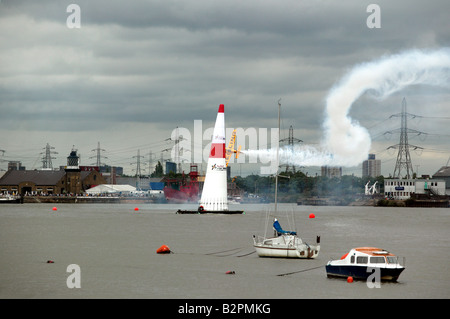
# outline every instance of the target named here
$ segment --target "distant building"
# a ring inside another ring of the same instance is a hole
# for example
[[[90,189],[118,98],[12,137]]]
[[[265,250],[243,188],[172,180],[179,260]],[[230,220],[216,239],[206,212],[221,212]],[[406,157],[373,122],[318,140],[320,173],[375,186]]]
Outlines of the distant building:
[[[384,186],[385,196],[390,199],[399,199],[401,200],[410,198],[411,194],[415,193],[416,189],[415,184],[416,180],[390,179],[384,179]]]
[[[107,165],[102,165],[104,166],[100,166],[99,169],[100,173],[109,173],[113,172],[116,175],[123,175],[123,167],[113,166],[114,167]]]
[[[335,177],[337,178],[341,178],[342,176],[342,167],[338,167],[322,166],[321,169],[321,176],[331,178]]]
[[[102,177],[100,173],[96,171],[85,171],[68,174],[64,171],[58,170],[10,170],[3,175],[0,179],[0,193],[44,195],[61,194],[73,193],[74,194],[80,193],[90,188],[99,184],[105,184],[106,180]]]
[[[76,150],[72,149],[69,156],[67,158],[67,165],[65,168],[65,186],[64,191],[68,193],[75,194],[80,194],[82,190],[81,183],[81,173],[80,175],[81,170],[79,164],[79,157]]]
[[[24,194],[37,195],[68,194],[79,194],[92,187],[100,184],[104,184],[107,182],[97,170],[81,170],[79,165],[79,158],[76,153],[76,151],[72,151],[67,159],[67,166],[62,170],[10,170],[3,175],[0,179],[0,192],[3,193],[26,195]]]
[[[20,161],[9,161],[8,164],[8,170],[25,170],[26,168],[24,165],[23,167]]]
[[[446,182],[444,180],[426,179],[384,179],[384,186],[385,196],[388,198],[403,200],[410,198],[414,194],[427,194],[438,195],[440,196],[445,195],[446,186]]]
[[[368,159],[368,160],[363,161],[362,170],[362,177],[377,177],[381,175],[381,161],[375,159],[375,154],[369,154]]]
[[[446,183],[444,180],[438,179],[417,179],[416,182],[416,191],[415,189],[416,194],[430,194],[435,195],[442,196],[446,195]]]
[[[177,173],[177,167],[176,163],[172,162],[166,162],[166,174],[169,174],[170,172],[174,173]]]
[[[143,190],[145,191],[153,189],[161,189],[161,191],[164,186],[164,184],[165,183],[161,182],[162,178],[151,178],[147,176],[141,176],[139,179],[136,177],[120,176],[116,176],[116,184],[125,185],[129,185],[134,187],[139,190]]]
[[[450,195],[450,166],[443,166],[432,176],[434,180],[435,179],[444,180],[446,183],[446,195]]]

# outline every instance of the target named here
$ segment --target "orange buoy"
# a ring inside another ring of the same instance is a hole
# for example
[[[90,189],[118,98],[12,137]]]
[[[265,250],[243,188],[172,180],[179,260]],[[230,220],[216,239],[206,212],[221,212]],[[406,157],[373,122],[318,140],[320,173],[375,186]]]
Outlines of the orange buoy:
[[[169,247],[165,245],[163,245],[155,251],[159,254],[166,254],[171,252]]]
[[[310,212],[309,217],[310,219],[315,218],[315,214],[311,213]]]
[[[53,207],[52,209],[53,211],[57,211],[57,207]]]
[[[352,276],[348,276],[347,278],[347,282],[350,283],[354,282],[353,281],[353,277]]]
[[[137,211],[140,209],[137,207],[135,207],[134,210]]]

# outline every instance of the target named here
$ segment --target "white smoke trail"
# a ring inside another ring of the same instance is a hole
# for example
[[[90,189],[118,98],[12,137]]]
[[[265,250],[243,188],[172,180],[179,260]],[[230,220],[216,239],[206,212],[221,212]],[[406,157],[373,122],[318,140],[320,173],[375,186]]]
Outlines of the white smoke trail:
[[[413,50],[385,57],[378,60],[358,65],[348,72],[330,91],[326,100],[326,117],[324,123],[324,138],[320,148],[306,145],[280,149],[279,158],[281,163],[300,166],[320,166],[324,165],[349,167],[356,166],[366,159],[371,147],[371,139],[367,130],[356,121],[347,116],[353,103],[364,94],[380,100],[411,85],[428,85],[450,87],[450,48],[443,48],[435,51],[425,51]],[[273,154],[274,150],[264,150],[262,154],[269,152]]]
[[[327,98],[326,112],[327,116],[324,124],[325,132],[325,139],[324,146],[330,153],[334,154],[336,165],[343,166],[355,166],[365,160],[370,150],[371,142],[370,136],[366,129],[348,117],[348,113],[353,103],[364,93],[379,99],[383,99],[395,92],[399,91],[410,85],[424,85],[450,86],[450,48],[445,48],[435,51],[422,51],[414,50],[386,57],[376,61],[359,65],[352,69],[330,92]]]

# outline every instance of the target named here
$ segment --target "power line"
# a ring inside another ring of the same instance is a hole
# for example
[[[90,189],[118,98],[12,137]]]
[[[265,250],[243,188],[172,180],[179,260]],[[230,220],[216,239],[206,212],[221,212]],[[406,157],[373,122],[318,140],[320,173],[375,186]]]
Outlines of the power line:
[[[434,116],[425,116],[415,115],[415,117],[430,119],[435,119],[450,120],[450,117]]]

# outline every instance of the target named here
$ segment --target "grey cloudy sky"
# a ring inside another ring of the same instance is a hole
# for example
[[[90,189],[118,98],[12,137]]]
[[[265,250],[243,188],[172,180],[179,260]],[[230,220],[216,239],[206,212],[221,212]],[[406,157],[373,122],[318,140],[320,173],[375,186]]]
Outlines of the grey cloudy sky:
[[[202,120],[204,129],[213,125],[219,103],[225,104],[226,127],[269,128],[276,126],[277,100],[282,97],[282,137],[286,137],[290,124],[296,129],[294,135],[308,145],[321,141],[326,96],[331,87],[354,65],[408,49],[432,49],[450,46],[450,3],[446,0],[418,1],[309,1],[291,0],[275,1],[263,0],[198,1],[164,0],[147,1],[77,0],[1,0],[0,8],[0,149],[5,151],[2,160],[19,160],[29,169],[42,167],[42,152],[47,143],[55,147],[53,166],[64,165],[73,145],[79,150],[83,166],[95,163],[95,149],[99,141],[107,164],[121,167],[131,174],[138,149],[146,162],[150,151],[160,160],[162,150],[173,147],[173,142],[165,141],[177,126],[193,130],[194,120]],[[382,133],[400,127],[399,118],[388,118],[401,111],[401,100],[406,97],[409,113],[425,116],[411,120],[410,127],[430,134],[410,139],[410,143],[425,148],[421,154],[412,153],[413,164],[420,174],[434,174],[450,157],[450,93],[448,88],[418,87],[404,89],[381,102],[362,96],[353,106],[349,115],[370,130],[373,139],[372,150],[382,162],[382,174],[393,173],[396,153],[386,147],[398,143],[398,135]],[[367,5],[377,3],[381,9],[381,28],[367,28]],[[67,28],[67,8],[73,2],[81,7],[81,28]],[[233,174],[260,173],[253,166],[235,165]],[[345,174],[361,175],[361,166],[343,169]],[[312,175],[318,171],[314,168],[304,168]],[[162,156],[168,160],[171,152],[163,152]],[[6,169],[6,162],[0,162],[0,169]]]

